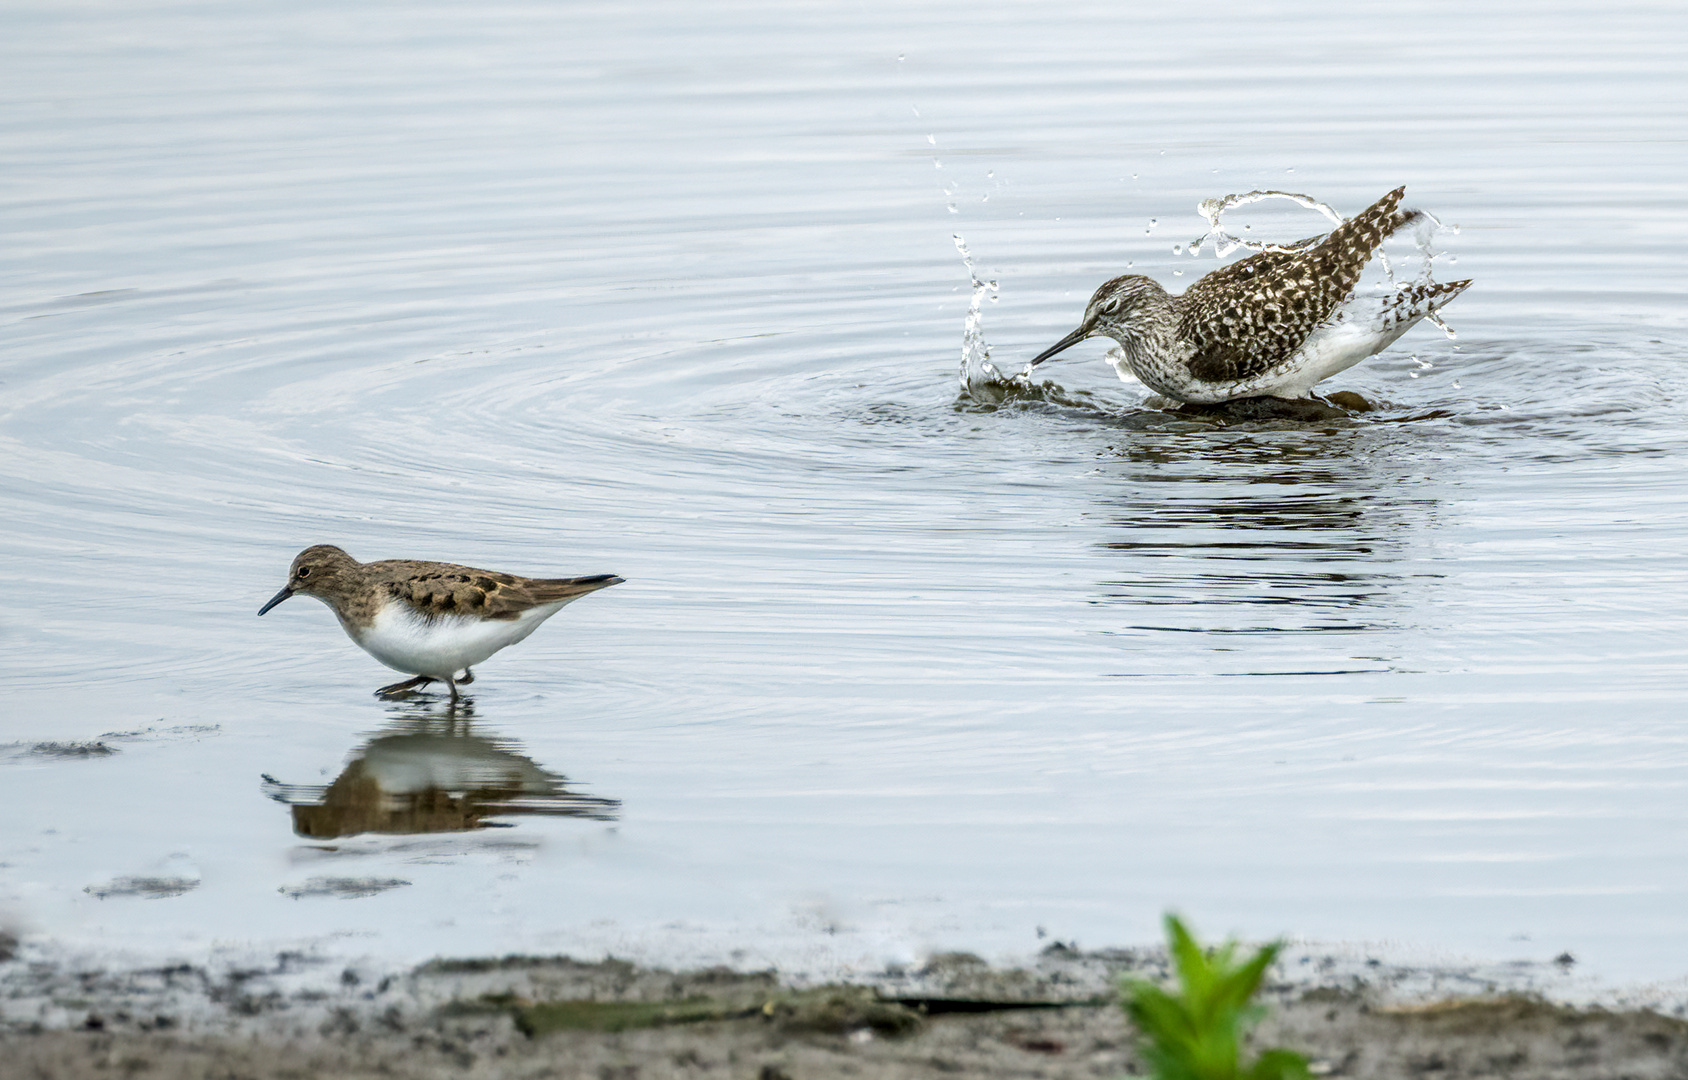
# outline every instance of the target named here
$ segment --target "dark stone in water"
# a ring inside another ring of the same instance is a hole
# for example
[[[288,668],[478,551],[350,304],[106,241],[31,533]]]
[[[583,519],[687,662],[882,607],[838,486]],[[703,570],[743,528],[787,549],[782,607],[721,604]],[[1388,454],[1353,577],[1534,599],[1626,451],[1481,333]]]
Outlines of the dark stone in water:
[[[1324,400],[1351,413],[1362,413],[1375,411],[1377,406],[1359,394],[1351,391],[1335,391],[1328,395]]]
[[[34,744],[30,749],[30,753],[37,756],[73,759],[109,756],[118,752],[103,742],[94,741],[90,742],[43,742]]]
[[[1237,399],[1213,404],[1181,403],[1171,410],[1183,414],[1232,421],[1260,421],[1283,420],[1306,422],[1318,422],[1349,418],[1353,413],[1371,411],[1373,406],[1362,397],[1351,392],[1339,391],[1327,398],[1287,399],[1268,396]]]

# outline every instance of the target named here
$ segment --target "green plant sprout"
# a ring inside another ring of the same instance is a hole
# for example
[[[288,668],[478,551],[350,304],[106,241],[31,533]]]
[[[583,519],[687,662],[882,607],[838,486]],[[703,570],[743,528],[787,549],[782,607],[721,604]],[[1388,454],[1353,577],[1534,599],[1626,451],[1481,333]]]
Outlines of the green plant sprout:
[[[1282,1048],[1267,1049],[1247,1068],[1241,1062],[1242,1041],[1268,1010],[1250,1002],[1282,947],[1282,942],[1272,942],[1241,963],[1235,959],[1238,943],[1233,939],[1212,950],[1204,950],[1177,916],[1168,914],[1165,919],[1170,955],[1180,986],[1175,994],[1144,980],[1126,979],[1122,985],[1124,1010],[1143,1037],[1139,1048],[1155,1080],[1311,1080],[1306,1057]]]

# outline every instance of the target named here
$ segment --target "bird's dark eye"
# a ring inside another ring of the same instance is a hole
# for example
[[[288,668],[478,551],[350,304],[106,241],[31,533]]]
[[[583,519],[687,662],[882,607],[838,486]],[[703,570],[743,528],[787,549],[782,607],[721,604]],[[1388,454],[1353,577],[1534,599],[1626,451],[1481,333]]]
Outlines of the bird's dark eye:
[[[296,577],[302,579],[308,576],[311,568],[308,566],[301,566],[296,573]]]

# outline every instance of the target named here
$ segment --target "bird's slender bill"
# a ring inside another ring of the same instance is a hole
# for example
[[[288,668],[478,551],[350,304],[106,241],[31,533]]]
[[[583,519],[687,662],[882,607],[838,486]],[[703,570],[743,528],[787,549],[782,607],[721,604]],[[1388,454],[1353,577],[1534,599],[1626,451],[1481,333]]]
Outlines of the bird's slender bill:
[[[293,593],[291,586],[285,586],[258,611],[258,615],[261,616],[271,609],[290,597]]]
[[[1086,326],[1082,326],[1067,335],[1048,349],[1041,353],[1030,361],[1030,366],[1036,366],[1091,336],[1090,330]]]

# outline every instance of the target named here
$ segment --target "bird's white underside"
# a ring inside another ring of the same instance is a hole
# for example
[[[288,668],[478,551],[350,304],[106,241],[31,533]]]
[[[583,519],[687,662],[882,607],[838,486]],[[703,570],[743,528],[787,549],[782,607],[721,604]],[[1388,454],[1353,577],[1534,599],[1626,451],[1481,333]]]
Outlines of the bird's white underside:
[[[345,627],[349,636],[379,662],[402,673],[447,679],[529,636],[537,627],[571,601],[567,600],[532,607],[510,621],[464,616],[425,618],[403,601],[386,602],[367,628]]]

